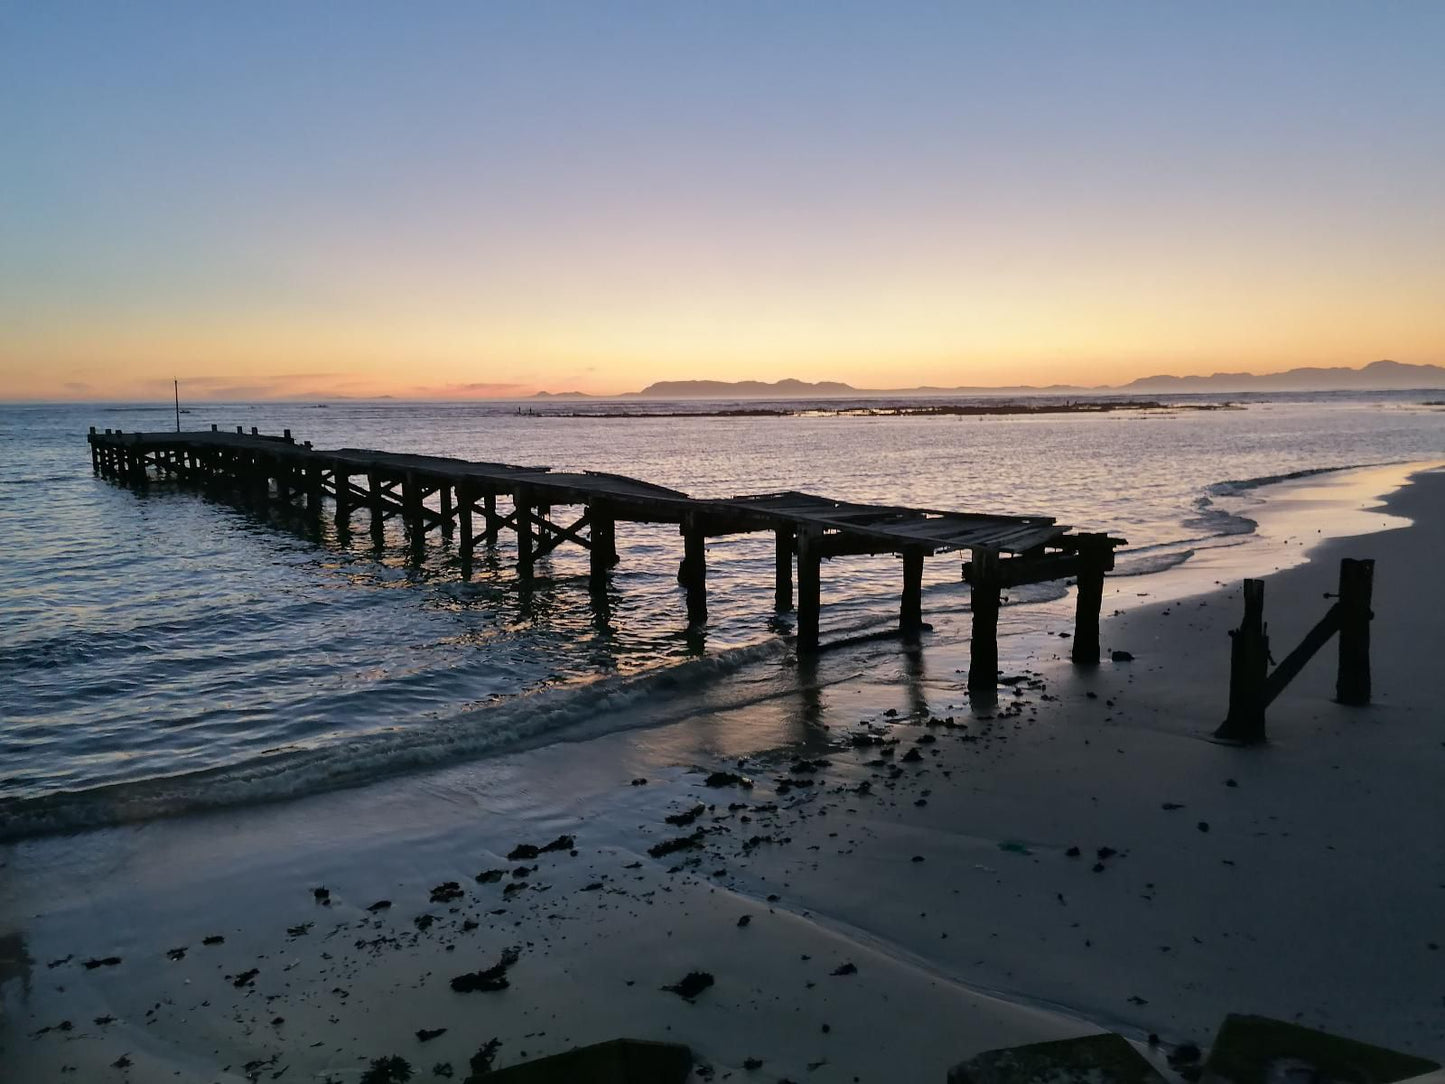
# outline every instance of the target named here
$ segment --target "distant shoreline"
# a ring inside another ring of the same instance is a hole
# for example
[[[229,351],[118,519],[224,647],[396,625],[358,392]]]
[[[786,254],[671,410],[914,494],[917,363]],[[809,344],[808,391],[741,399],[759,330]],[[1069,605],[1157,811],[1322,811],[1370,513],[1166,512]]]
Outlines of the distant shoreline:
[[[902,416],[956,416],[1094,414],[1122,411],[1195,411],[1244,410],[1244,406],[1230,401],[1202,403],[1170,404],[1154,400],[1122,401],[1097,400],[1086,402],[1066,400],[1053,403],[1030,403],[1007,401],[990,404],[906,404],[886,406],[863,406],[743,407],[679,411],[540,411],[518,407],[517,413],[523,416],[558,418],[619,419],[706,417],[785,417],[808,416],[893,417]]]

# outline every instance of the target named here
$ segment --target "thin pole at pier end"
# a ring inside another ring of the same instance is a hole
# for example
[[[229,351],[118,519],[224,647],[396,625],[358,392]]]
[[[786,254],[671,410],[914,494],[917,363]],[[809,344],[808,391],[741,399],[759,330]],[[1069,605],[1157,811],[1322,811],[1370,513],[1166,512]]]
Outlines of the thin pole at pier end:
[[[173,379],[173,387],[175,399],[175,411],[176,431],[178,434],[181,430],[179,404],[178,383],[178,379]]]

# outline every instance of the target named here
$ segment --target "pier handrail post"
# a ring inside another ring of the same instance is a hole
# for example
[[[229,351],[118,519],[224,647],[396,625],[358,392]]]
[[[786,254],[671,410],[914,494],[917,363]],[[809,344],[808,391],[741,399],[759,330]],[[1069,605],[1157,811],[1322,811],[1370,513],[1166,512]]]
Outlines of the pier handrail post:
[[[1239,628],[1229,631],[1232,638],[1228,715],[1213,736],[1219,740],[1248,744],[1259,744],[1266,741],[1265,711],[1265,687],[1269,664],[1269,643],[1266,624],[1263,619],[1264,580],[1246,579],[1243,585],[1245,612]]]
[[[1359,706],[1368,704],[1371,698],[1370,629],[1374,560],[1345,558],[1341,560],[1338,603],[1340,615],[1338,669],[1335,698],[1341,704]]]
[[[902,633],[909,635],[918,633],[923,627],[921,601],[921,586],[924,557],[924,549],[918,546],[909,546],[902,550],[903,574],[903,584],[901,597],[899,626]]]
[[[421,487],[414,471],[405,471],[402,483],[403,487],[402,500],[405,516],[405,520],[413,559],[419,562],[424,554],[425,546],[425,532],[422,515]]]
[[[967,685],[972,702],[976,704],[991,704],[997,701],[998,675],[998,650],[997,627],[1001,598],[1001,573],[999,552],[995,549],[977,548],[972,550],[969,574],[971,605],[971,642]]]
[[[375,469],[367,471],[370,509],[370,530],[374,547],[380,549],[384,543],[384,515],[382,499],[381,479],[379,473]]]
[[[793,560],[795,548],[793,527],[789,526],[781,526],[775,529],[775,611],[787,611],[793,609]]]
[[[800,655],[813,655],[818,652],[819,642],[821,547],[821,534],[817,527],[800,523],[795,531],[797,563],[798,592],[796,634],[796,649]]]

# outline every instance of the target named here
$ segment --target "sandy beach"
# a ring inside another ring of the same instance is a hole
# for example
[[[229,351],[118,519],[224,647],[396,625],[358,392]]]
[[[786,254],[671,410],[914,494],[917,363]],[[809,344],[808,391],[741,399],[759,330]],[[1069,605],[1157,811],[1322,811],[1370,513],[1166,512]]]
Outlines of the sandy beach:
[[[1044,644],[1007,672],[997,707],[970,707],[963,689],[967,641],[942,628],[888,672],[852,673],[842,652],[799,674],[799,700],[753,704],[674,726],[551,745],[438,772],[286,803],[16,843],[0,851],[0,1080],[358,1080],[372,1057],[402,1055],[422,1080],[467,1075],[469,1059],[493,1039],[497,1067],[619,1035],[687,1042],[697,1054],[699,1080],[942,1081],[948,1066],[988,1048],[1112,1029],[1140,1043],[1161,1067],[1172,1044],[1206,1043],[1226,1012],[1257,1012],[1437,1059],[1445,1055],[1445,830],[1439,811],[1445,744],[1435,655],[1442,640],[1445,584],[1428,563],[1445,545],[1445,472],[1423,472],[1358,521],[1374,533],[1315,542],[1316,493],[1283,494],[1261,526],[1309,557],[1290,568],[1259,568],[1276,659],[1325,612],[1342,556],[1375,558],[1374,705],[1355,709],[1333,704],[1334,644],[1328,645],[1269,710],[1269,746],[1242,750],[1208,741],[1226,706],[1229,630],[1239,620],[1238,579],[1199,594],[1209,562],[1191,562],[1189,590],[1171,590],[1161,577],[1111,578],[1105,591],[1104,647],[1134,658],[1077,671]],[[754,739],[764,716],[787,739],[760,753]],[[668,989],[695,971],[713,979],[690,999]]]

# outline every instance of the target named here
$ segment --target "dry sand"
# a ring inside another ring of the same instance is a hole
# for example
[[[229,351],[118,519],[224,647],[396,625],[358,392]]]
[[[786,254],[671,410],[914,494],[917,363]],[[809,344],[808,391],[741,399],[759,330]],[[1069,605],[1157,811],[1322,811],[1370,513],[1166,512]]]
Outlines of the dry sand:
[[[1239,750],[1207,741],[1224,708],[1233,591],[1150,602],[1146,579],[1111,580],[1104,643],[1136,658],[1079,672],[1044,650],[993,710],[970,710],[962,690],[965,648],[936,639],[892,673],[834,682],[796,709],[796,744],[735,763],[723,756],[746,743],[747,725],[723,718],[516,754],[473,768],[280,805],[19,844],[0,850],[0,1080],[358,1080],[369,1058],[399,1053],[425,1081],[440,1062],[464,1078],[469,1057],[495,1037],[498,1066],[617,1035],[687,1041],[717,1080],[942,1081],[947,1066],[987,1048],[1100,1030],[1205,1044],[1226,1011],[1265,1013],[1439,1059],[1445,1054],[1445,720],[1437,658],[1445,629],[1445,579],[1429,570],[1445,544],[1445,473],[1425,473],[1388,502],[1414,526],[1320,544],[1307,563],[1268,577],[1266,613],[1279,658],[1325,610],[1340,556],[1376,557],[1375,705],[1351,710],[1334,704],[1331,644],[1270,709],[1270,746]],[[457,993],[449,980],[491,967],[515,949],[506,989]],[[691,1001],[662,988],[696,970],[715,980]],[[565,832],[575,847],[509,859],[516,844],[543,845]],[[705,785],[715,768],[750,775],[753,787]],[[1304,539],[1312,508],[1273,524]],[[655,858],[648,848],[692,834],[697,845]],[[702,804],[695,821],[665,824]]]

